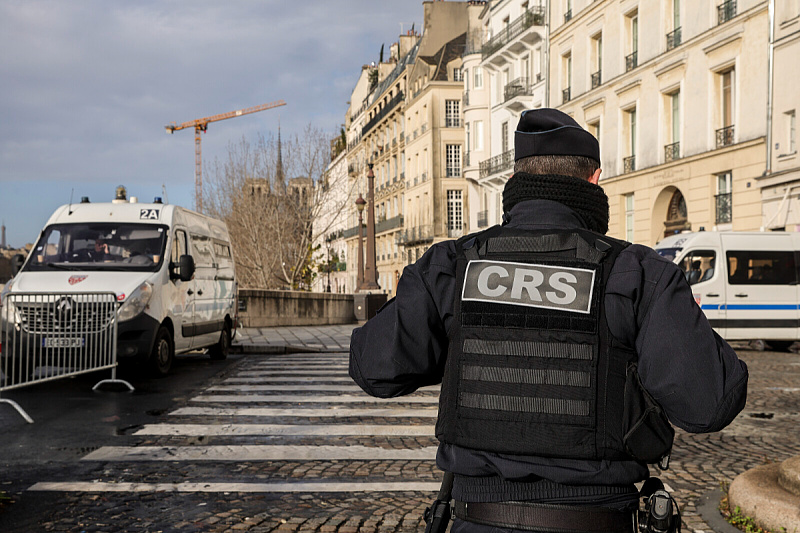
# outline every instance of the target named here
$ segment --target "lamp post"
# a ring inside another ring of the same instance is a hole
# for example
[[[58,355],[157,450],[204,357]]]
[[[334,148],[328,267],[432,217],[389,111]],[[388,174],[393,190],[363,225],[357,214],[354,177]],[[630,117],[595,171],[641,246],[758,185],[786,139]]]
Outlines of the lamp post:
[[[357,269],[356,291],[361,290],[364,280],[363,241],[362,229],[363,225],[362,216],[364,208],[367,203],[359,192],[359,196],[355,203],[358,213],[358,234],[357,257],[358,271]]]
[[[367,237],[366,250],[367,256],[363,283],[361,289],[366,291],[377,290],[381,290],[377,280],[377,274],[375,248],[375,241],[376,237],[375,232],[375,211],[374,182],[373,163],[368,164],[369,169],[367,174],[368,182],[368,199],[369,209],[367,215]]]
[[[331,291],[330,277],[332,265],[331,264],[331,245],[332,239],[330,235],[326,236],[327,258],[327,283],[326,292],[330,293]]]

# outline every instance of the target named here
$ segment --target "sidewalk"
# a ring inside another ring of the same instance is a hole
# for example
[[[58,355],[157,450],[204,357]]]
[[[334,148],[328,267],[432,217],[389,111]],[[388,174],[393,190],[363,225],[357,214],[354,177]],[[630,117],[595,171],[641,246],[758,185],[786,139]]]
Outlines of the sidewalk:
[[[278,354],[304,352],[349,352],[350,335],[357,324],[345,325],[268,327],[260,328],[238,328],[233,344],[232,350],[244,353]]]

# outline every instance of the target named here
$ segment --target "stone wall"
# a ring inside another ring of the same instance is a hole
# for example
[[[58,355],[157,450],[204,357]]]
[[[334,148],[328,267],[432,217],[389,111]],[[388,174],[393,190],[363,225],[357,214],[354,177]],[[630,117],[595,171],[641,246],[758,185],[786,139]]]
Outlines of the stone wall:
[[[352,294],[320,293],[297,291],[287,291],[239,289],[239,318],[243,327],[261,327],[348,324],[356,322],[354,311],[354,299]]]

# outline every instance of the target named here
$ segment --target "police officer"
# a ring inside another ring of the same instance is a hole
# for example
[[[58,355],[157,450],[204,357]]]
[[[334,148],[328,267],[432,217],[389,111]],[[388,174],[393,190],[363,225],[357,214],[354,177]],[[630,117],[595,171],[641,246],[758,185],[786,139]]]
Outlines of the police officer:
[[[370,395],[389,398],[412,393],[420,387],[442,383],[436,435],[440,442],[436,465],[453,474],[454,532],[490,532],[497,527],[512,531],[634,531],[631,512],[639,506],[635,483],[648,478],[648,464],[664,459],[671,445],[672,429],[666,421],[692,433],[719,431],[732,421],[745,405],[748,372],[729,345],[714,332],[696,303],[681,270],[649,248],[608,238],[609,200],[598,183],[601,172],[598,141],[568,116],[552,108],[523,112],[515,136],[515,172],[503,189],[503,224],[463,238],[434,244],[417,262],[406,267],[398,283],[396,296],[351,337],[350,376]]]

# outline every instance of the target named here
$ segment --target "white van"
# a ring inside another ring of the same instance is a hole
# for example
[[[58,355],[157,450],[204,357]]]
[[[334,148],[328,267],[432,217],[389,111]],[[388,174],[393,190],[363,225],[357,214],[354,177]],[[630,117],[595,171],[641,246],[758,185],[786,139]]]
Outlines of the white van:
[[[800,234],[792,232],[700,232],[679,234],[660,240],[655,249],[659,254],[675,261],[683,271],[697,301],[716,331],[727,340],[765,340],[775,350],[785,350],[800,337],[800,274],[797,269],[800,264]]]
[[[113,203],[90,203],[86,197],[78,204],[64,205],[53,213],[23,265],[19,257],[15,276],[3,289],[0,302],[6,302],[9,293],[71,293],[114,292],[118,302],[118,359],[134,358],[148,365],[155,375],[167,375],[172,365],[175,354],[206,347],[213,359],[226,359],[236,326],[236,283],[233,258],[228,231],[223,222],[180,207],[161,203],[159,198],[147,204],[125,199],[125,188],[120,188]]]

